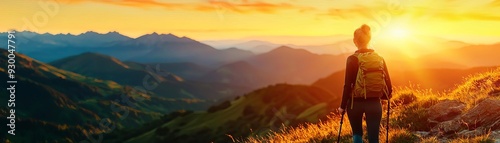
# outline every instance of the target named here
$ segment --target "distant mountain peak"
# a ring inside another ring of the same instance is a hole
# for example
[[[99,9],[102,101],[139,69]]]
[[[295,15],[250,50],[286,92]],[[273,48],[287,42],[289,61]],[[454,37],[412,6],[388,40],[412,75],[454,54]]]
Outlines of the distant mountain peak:
[[[110,31],[106,33],[100,33],[93,31],[88,31],[77,35],[73,35],[68,33],[66,36],[73,36],[89,38],[95,38],[99,39],[100,38],[105,37],[109,39],[120,39],[124,40],[130,38],[115,31]]]
[[[85,32],[79,35],[91,34],[98,35],[100,34],[94,31],[88,31],[86,32]]]
[[[179,37],[170,33],[166,34],[159,34],[156,32],[152,32],[154,33],[144,35],[137,38],[137,39],[142,40],[147,40],[152,42],[154,41],[159,42],[157,41],[162,41],[175,40],[180,39]]]
[[[182,36],[181,39],[193,40],[195,39],[192,39],[186,36]]]
[[[283,45],[278,47],[274,50],[296,50],[294,48],[287,46],[286,46]]]
[[[122,35],[122,34],[116,31],[108,31],[108,32],[103,35]]]
[[[295,53],[310,54],[314,54],[304,49],[298,49],[287,46],[282,45],[282,46],[279,47],[274,49],[267,53],[277,53],[281,54],[286,53]]]
[[[109,31],[109,32],[105,34],[119,34],[119,32],[115,31]]]
[[[113,57],[106,55],[104,55],[99,53],[87,52],[81,54],[69,57],[52,62],[51,64],[56,65],[58,65],[68,63],[72,63],[79,64],[97,61],[101,64],[106,63],[109,65],[105,65],[109,67],[110,65],[108,64],[115,64],[121,67],[128,69],[130,67],[119,60]]]
[[[241,49],[234,47],[230,47],[226,49],[222,49],[225,50],[241,50]]]
[[[90,52],[86,52],[82,53],[76,56],[87,56],[98,57],[113,58],[113,57],[106,55],[98,53]]]

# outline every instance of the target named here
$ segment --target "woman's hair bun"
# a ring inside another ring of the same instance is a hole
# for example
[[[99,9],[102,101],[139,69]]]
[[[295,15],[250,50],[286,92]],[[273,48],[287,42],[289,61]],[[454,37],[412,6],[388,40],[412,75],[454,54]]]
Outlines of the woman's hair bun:
[[[354,39],[353,39],[355,43],[360,45],[364,45],[368,44],[371,39],[371,29],[368,25],[364,24],[362,26],[355,30],[354,35]]]
[[[368,25],[364,24],[359,28],[363,31],[363,33],[369,34],[371,31],[370,32],[371,29]]]

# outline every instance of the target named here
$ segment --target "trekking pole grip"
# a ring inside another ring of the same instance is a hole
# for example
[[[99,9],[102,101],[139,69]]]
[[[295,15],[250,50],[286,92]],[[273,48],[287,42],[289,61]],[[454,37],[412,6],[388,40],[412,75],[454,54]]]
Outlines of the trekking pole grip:
[[[388,97],[387,108],[387,118],[386,133],[386,143],[389,143],[388,139],[389,137],[389,124],[390,110],[390,100]]]

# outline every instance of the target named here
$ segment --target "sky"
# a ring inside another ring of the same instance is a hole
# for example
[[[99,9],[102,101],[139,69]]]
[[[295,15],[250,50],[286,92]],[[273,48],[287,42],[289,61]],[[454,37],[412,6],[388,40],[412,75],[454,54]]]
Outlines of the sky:
[[[13,29],[34,31],[40,33],[65,33],[78,34],[88,31],[95,31],[101,33],[116,31],[133,38],[152,32],[163,33],[170,33],[180,36],[185,36],[199,40],[212,40],[252,38],[267,37],[270,41],[283,40],[285,36],[306,37],[315,37],[339,35],[352,35],[353,31],[362,24],[367,24],[371,26],[375,36],[385,36],[390,35],[398,37],[417,35],[426,35],[473,43],[493,43],[500,42],[500,0],[421,0],[417,1],[403,0],[376,0],[370,1],[360,0],[199,0],[18,0],[14,1],[2,1],[0,8],[2,20],[0,24],[0,31],[7,31]]]

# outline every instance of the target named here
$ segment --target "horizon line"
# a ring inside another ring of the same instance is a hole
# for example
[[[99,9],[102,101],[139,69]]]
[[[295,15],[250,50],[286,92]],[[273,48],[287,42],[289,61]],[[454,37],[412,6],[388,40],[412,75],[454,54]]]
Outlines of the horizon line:
[[[56,35],[64,35],[79,36],[88,33],[96,33],[102,35],[113,33],[116,33],[123,36],[128,37],[126,38],[136,39],[143,36],[148,35],[156,34],[159,35],[171,35],[175,36],[179,38],[189,38],[199,42],[210,41],[221,41],[232,40],[253,41],[253,40],[269,42],[277,44],[294,44],[292,43],[280,43],[274,42],[271,40],[262,39],[262,37],[317,37],[340,36],[350,36],[352,35],[344,34],[321,35],[313,36],[288,35],[270,35],[250,36],[238,38],[227,39],[212,39],[198,40],[185,35],[180,36],[175,34],[171,32],[167,33],[157,32],[156,31],[149,33],[145,33],[140,35],[136,37],[130,36],[129,34],[125,34],[122,32],[114,30],[112,30],[105,32],[98,32],[93,30],[89,30],[79,33],[66,32],[68,33],[49,32],[45,31],[46,32],[39,32],[27,30],[23,30],[21,31],[13,29],[13,30],[4,31],[0,33],[7,33],[10,31],[23,32],[27,32],[34,33],[39,35],[48,34],[55,36]],[[455,41],[462,42],[473,45],[490,45],[499,44],[500,40],[495,41],[491,42],[475,42],[460,40],[456,38],[450,38],[439,36],[433,36],[431,37],[442,38],[451,41]],[[500,39],[500,36],[479,36],[478,34],[478,37],[499,37]]]

